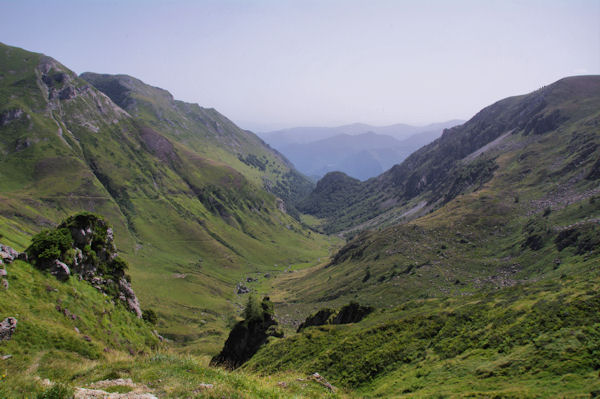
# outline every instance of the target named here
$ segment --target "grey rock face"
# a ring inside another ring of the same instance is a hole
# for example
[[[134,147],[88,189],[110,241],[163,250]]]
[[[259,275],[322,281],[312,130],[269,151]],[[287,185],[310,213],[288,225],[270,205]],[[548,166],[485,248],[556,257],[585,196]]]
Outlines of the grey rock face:
[[[23,110],[19,108],[14,108],[16,109],[10,109],[1,113],[0,114],[0,126],[2,126],[6,125],[12,121],[16,119],[19,119],[23,114]]]
[[[16,329],[17,325],[17,319],[16,319],[12,317],[9,317],[5,319],[0,323],[0,341],[7,340],[9,340]]]
[[[239,282],[236,288],[236,291],[238,295],[243,294],[249,293],[250,291],[246,286],[240,283]]]
[[[138,318],[142,318],[142,313],[138,299],[133,290],[130,283],[124,278],[119,279],[119,287],[121,295],[120,294],[120,299],[125,302],[130,310],[136,314]]]
[[[69,280],[68,279],[71,274],[71,272],[68,266],[64,263],[58,260],[55,260],[50,268],[50,273],[55,276],[58,280],[63,281]]]
[[[1,259],[6,263],[10,263],[15,260],[19,258],[19,252],[15,250],[11,247],[1,244],[0,245],[0,259]]]

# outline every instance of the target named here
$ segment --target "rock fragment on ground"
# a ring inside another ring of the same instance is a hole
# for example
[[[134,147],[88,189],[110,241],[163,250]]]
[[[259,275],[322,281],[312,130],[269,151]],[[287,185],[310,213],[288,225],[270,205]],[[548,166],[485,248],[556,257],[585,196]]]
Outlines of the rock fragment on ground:
[[[332,385],[323,377],[319,374],[320,373],[315,372],[308,378],[310,379],[317,382],[322,385],[328,389],[332,392],[336,392],[336,388]]]

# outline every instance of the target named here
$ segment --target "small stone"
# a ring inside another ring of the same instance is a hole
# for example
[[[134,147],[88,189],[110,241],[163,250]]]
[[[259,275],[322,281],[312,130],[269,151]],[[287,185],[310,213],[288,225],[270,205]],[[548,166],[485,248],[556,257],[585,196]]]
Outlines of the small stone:
[[[209,389],[213,389],[214,387],[214,385],[212,384],[204,383],[200,383],[198,386],[198,388],[202,390]]]
[[[12,358],[12,355],[8,354],[10,355],[4,355],[0,357],[0,359],[5,360]]]
[[[287,388],[287,383],[283,381],[281,381],[277,383],[277,386],[284,388]]]
[[[76,327],[74,327],[74,330],[77,331],[75,332],[79,334],[80,332],[80,330]]]
[[[0,269],[0,277],[8,276],[7,275],[7,271],[4,269]]]
[[[46,292],[56,292],[59,290],[49,285],[46,285],[45,288]]]
[[[4,289],[8,289],[9,287],[9,285],[8,280],[4,279],[2,279],[2,285]]]
[[[84,335],[83,338],[85,341],[90,342],[92,341],[90,337],[86,335]]]

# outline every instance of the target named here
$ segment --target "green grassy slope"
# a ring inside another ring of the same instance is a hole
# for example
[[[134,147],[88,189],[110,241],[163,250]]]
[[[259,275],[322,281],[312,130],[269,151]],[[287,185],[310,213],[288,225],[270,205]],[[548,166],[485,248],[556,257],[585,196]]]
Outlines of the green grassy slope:
[[[238,171],[259,186],[283,199],[290,210],[294,210],[295,202],[309,193],[313,185],[308,179],[296,171],[286,159],[266,145],[263,141],[251,132],[242,130],[214,109],[209,109],[193,104],[175,100],[169,92],[146,84],[135,78],[125,75],[114,75],[98,74],[86,72],[81,77],[109,96],[113,101],[139,120],[143,121],[156,130],[164,133],[171,139],[183,144],[197,154],[210,159],[222,162]]]
[[[39,397],[66,398],[72,396],[57,396],[57,391],[72,392],[77,388],[91,387],[98,381],[113,380],[116,386],[104,389],[110,392],[128,392],[134,389],[116,379],[132,379],[141,393],[151,393],[161,398],[199,397],[270,398],[303,397],[308,398],[333,397],[345,397],[344,394],[330,394],[327,389],[315,382],[307,381],[304,373],[281,373],[275,378],[262,378],[251,373],[233,373],[207,366],[208,358],[177,354],[170,350],[168,343],[160,343],[153,326],[138,318],[119,301],[113,301],[85,281],[74,278],[62,283],[46,272],[42,272],[23,261],[16,261],[6,266],[9,288],[0,287],[0,321],[7,317],[16,317],[17,326],[10,340],[0,341],[0,398],[26,398]],[[212,388],[201,388],[202,384],[211,384]]]
[[[426,195],[440,194],[434,208],[417,218],[386,220],[379,228],[357,234],[329,262],[277,279],[273,298],[290,329],[322,306],[337,307],[354,300],[377,307],[380,313],[350,327],[323,327],[283,340],[262,350],[248,367],[265,372],[280,369],[330,371],[326,376],[341,384],[383,397],[398,395],[425,397],[433,394],[514,397],[576,396],[598,389],[596,354],[599,347],[596,288],[600,255],[600,190],[598,173],[600,140],[600,92],[597,77],[565,79],[542,90],[547,110],[541,115],[564,115],[551,129],[514,131],[481,150],[469,148],[457,163],[463,171],[428,187]],[[493,163],[489,176],[481,182],[466,171],[475,163]],[[454,130],[446,140],[460,144],[463,130]],[[500,131],[491,117],[486,129]],[[532,95],[509,100],[529,101],[538,97]],[[526,110],[527,103],[511,105]],[[456,192],[447,187],[461,186]]]
[[[362,397],[482,397],[520,398],[547,397],[586,397],[600,389],[598,376],[600,343],[600,321],[597,310],[599,305],[597,266],[589,261],[586,271],[588,280],[582,276],[516,286],[502,290],[464,296],[408,301],[397,307],[380,310],[363,321],[353,325],[311,327],[301,333],[269,344],[250,360],[244,369],[267,374],[287,370],[321,373],[336,385],[353,389],[353,394]]]
[[[583,95],[564,102],[560,109],[569,109],[573,103],[579,104],[578,109],[564,112],[573,115],[556,129],[542,134],[517,133],[505,136],[504,140],[475,158],[495,165],[493,176],[476,190],[459,195],[438,209],[411,221],[402,222],[359,234],[337,253],[331,262],[281,280],[280,287],[287,301],[315,302],[332,301],[339,304],[358,297],[374,304],[397,304],[408,298],[477,292],[485,288],[499,288],[532,279],[553,278],[574,271],[584,258],[598,255],[586,253],[599,241],[600,191],[597,174],[600,139],[597,126],[600,120],[600,97]],[[469,166],[469,159],[461,161]]]
[[[158,337],[152,333],[153,327],[135,316],[120,303],[116,304],[87,283],[73,278],[63,284],[54,277],[36,270],[26,262],[16,261],[7,266],[9,287],[0,294],[0,318],[14,317],[18,320],[17,328],[11,339],[0,344],[1,356],[12,355],[9,359],[1,361],[0,368],[5,376],[0,383],[0,397],[17,397],[29,395],[42,390],[41,379],[48,378],[54,381],[66,382],[63,373],[65,365],[107,360],[107,356],[113,356],[117,354],[147,353],[159,347]]]
[[[144,307],[154,307],[160,316],[159,330],[168,337],[183,343],[197,342],[194,350],[209,353],[217,353],[238,299],[234,292],[235,284],[251,272],[256,273],[285,268],[289,264],[308,262],[327,254],[328,243],[320,236],[312,233],[283,211],[275,196],[263,190],[260,168],[250,166],[236,159],[238,170],[226,164],[233,155],[215,150],[214,158],[193,148],[201,146],[202,138],[194,139],[194,146],[175,140],[176,130],[158,131],[167,125],[153,124],[150,117],[134,118],[99,91],[51,58],[12,47],[0,45],[0,150],[0,232],[19,249],[24,249],[31,234],[46,226],[54,225],[69,215],[84,210],[101,214],[113,225],[121,255],[129,261],[135,289]],[[282,170],[284,163],[273,159],[269,161]],[[236,128],[234,134],[241,137],[246,133]]]

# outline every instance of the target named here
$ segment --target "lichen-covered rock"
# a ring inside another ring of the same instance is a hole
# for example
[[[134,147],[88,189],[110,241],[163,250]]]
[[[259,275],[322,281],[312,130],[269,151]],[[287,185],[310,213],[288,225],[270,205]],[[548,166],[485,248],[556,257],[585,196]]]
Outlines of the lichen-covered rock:
[[[68,280],[71,273],[69,267],[64,263],[58,260],[54,260],[53,264],[50,268],[49,270],[51,274],[55,276],[58,280],[63,281],[64,281]]]
[[[122,277],[119,281],[119,290],[120,294],[119,299],[126,303],[128,308],[133,312],[140,318],[142,317],[142,313],[138,299],[135,294],[132,288],[130,283],[126,279]]]
[[[15,250],[11,247],[1,244],[0,245],[0,259],[2,259],[2,261],[6,263],[10,263],[15,260],[19,258],[19,252]]]
[[[9,317],[0,322],[0,341],[7,340],[9,340],[16,329],[17,325],[17,319],[16,319],[12,317]]]
[[[71,274],[87,281],[98,290],[116,299],[120,299],[126,307],[141,318],[142,314],[138,300],[125,273],[128,267],[127,263],[118,256],[114,241],[113,230],[103,218],[94,214],[85,212],[70,217],[53,230],[45,230],[33,237],[32,243],[26,250],[29,260],[39,269],[48,271],[62,281],[67,280]]]

